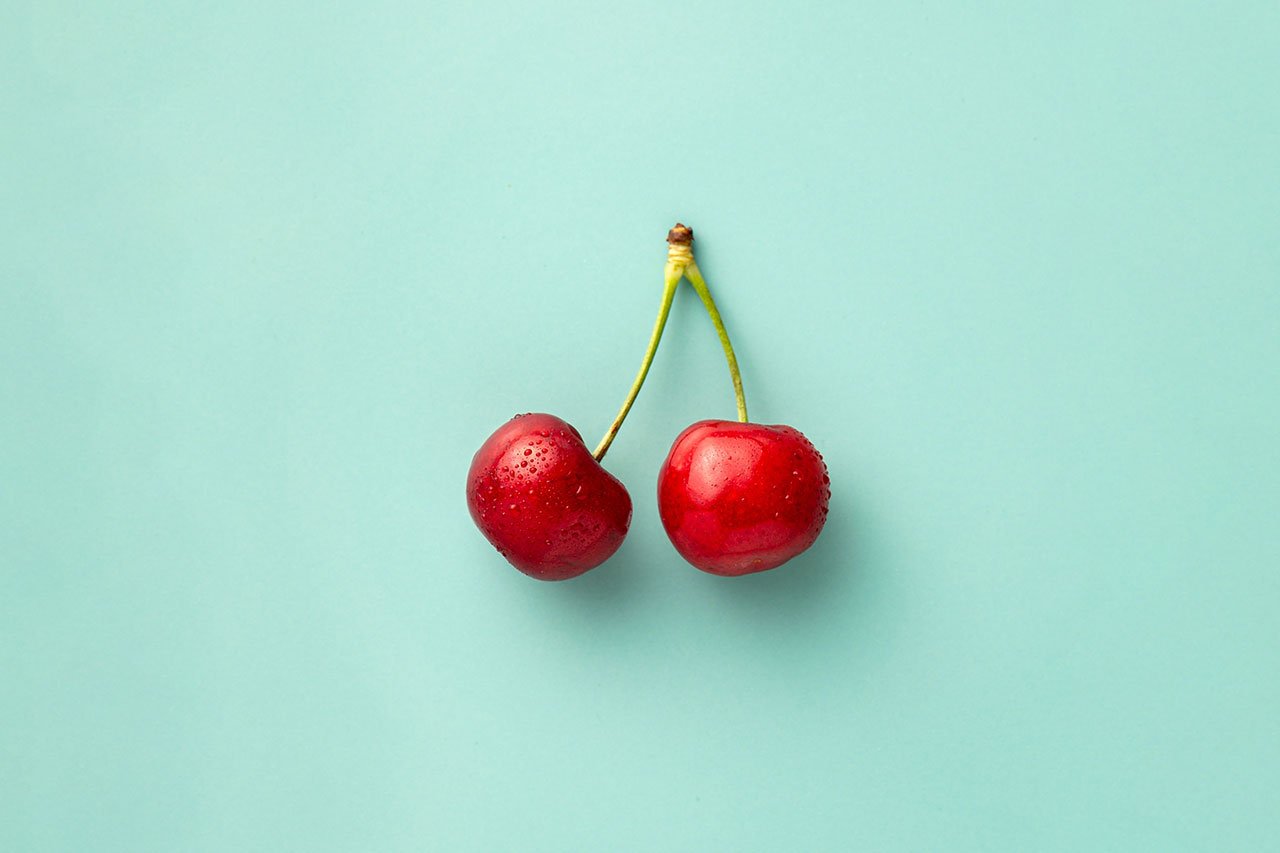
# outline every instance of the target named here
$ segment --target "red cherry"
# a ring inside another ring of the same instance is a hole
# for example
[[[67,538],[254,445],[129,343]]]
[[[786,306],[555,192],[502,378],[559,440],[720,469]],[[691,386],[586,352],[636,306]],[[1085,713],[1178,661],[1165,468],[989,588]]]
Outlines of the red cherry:
[[[563,420],[548,414],[519,414],[495,431],[475,454],[468,474],[467,501],[471,516],[483,534],[515,568],[540,580],[562,580],[575,577],[601,564],[617,550],[627,533],[632,511],[631,500],[624,486],[595,460],[577,430]]]
[[[658,477],[658,501],[661,520],[676,550],[696,568],[716,575],[737,576],[775,568],[811,547],[824,527],[830,495],[829,478],[821,455],[802,433],[789,426],[706,420],[691,425],[677,437]]]

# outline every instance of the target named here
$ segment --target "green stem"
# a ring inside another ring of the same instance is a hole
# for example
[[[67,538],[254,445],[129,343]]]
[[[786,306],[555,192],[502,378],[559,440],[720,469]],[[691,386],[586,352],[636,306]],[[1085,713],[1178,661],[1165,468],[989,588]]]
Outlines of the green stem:
[[[683,270],[676,265],[669,262],[666,267],[664,291],[660,308],[642,363],[628,395],[615,419],[593,453],[594,458],[598,461],[602,460],[621,427],[638,395],[644,382],[657,350]]]
[[[732,345],[723,321],[717,309],[709,289],[695,262],[690,260],[684,270],[684,274],[688,279],[703,303],[716,330],[727,360],[736,399],[738,420],[744,423],[748,422],[748,415],[740,372]]]

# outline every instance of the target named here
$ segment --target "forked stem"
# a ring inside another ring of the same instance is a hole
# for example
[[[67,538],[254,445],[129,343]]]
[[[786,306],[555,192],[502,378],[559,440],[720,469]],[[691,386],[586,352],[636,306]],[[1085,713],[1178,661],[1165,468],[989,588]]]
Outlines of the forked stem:
[[[592,455],[598,461],[602,460],[619,431],[639,393],[655,356],[681,279],[687,277],[705,307],[716,330],[727,360],[736,399],[739,422],[748,422],[748,417],[741,377],[735,354],[726,329],[712,297],[708,286],[694,260],[692,250],[693,232],[687,226],[677,223],[667,236],[669,247],[665,273],[665,285],[659,312],[642,363],[631,388],[618,414]]]

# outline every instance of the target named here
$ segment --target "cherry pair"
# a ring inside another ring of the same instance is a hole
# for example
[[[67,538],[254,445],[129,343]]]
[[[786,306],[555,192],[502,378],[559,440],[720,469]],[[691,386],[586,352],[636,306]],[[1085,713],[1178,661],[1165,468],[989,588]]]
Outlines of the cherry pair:
[[[692,230],[679,223],[670,231],[663,300],[641,368],[619,413],[595,451],[590,453],[576,428],[550,414],[517,415],[492,434],[474,456],[468,476],[467,501],[472,518],[486,538],[519,570],[542,581],[573,578],[601,564],[619,549],[630,524],[632,505],[627,489],[600,464],[640,391],[658,346],[679,283],[686,278],[699,295],[717,331],[728,362],[737,401],[738,421],[704,420],[691,425],[677,437],[658,475],[658,498],[661,521],[676,550],[694,567],[717,575],[734,576],[773,569],[812,546],[824,526],[830,497],[829,478],[821,454],[793,427],[749,423],[737,360],[721,317],[692,255]]]

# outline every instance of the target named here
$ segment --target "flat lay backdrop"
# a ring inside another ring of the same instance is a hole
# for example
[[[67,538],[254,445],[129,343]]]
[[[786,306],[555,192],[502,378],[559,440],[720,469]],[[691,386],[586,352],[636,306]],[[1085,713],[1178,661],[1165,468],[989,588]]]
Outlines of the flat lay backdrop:
[[[1280,6],[1245,4],[646,3],[85,3],[0,1],[0,850],[10,851],[475,850],[1261,850],[1275,845],[1280,816]],[[514,412],[552,411],[597,440],[629,387],[659,301],[665,232],[679,218],[695,227],[698,255],[736,341],[754,420],[797,426],[826,454],[835,491],[828,528],[812,551],[774,573],[728,581],[696,573],[674,554],[657,521],[653,482],[672,438],[694,419],[734,416],[729,381],[712,329],[691,291],[681,292],[649,383],[606,462],[636,500],[632,532],[614,560],[575,582],[540,585],[509,568],[470,525],[462,494],[471,453]]]

